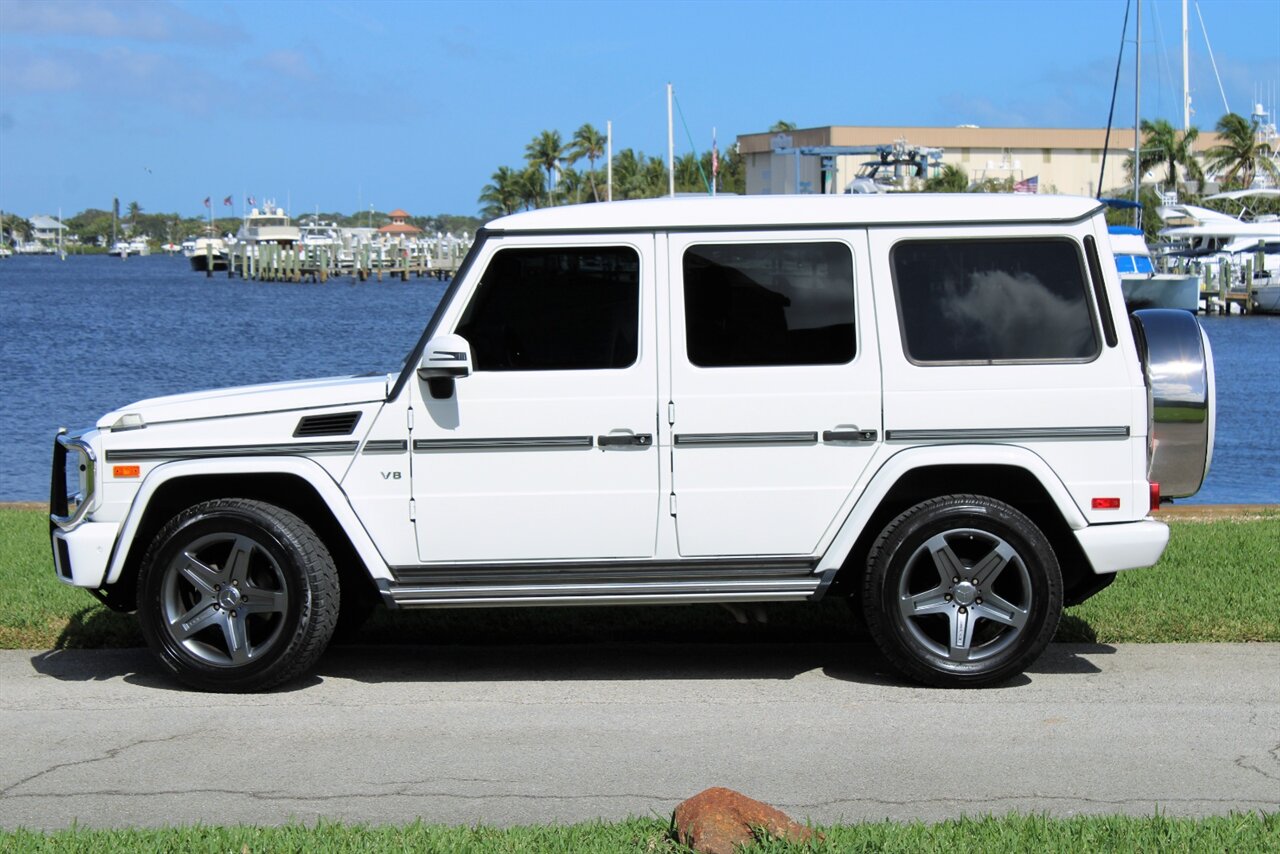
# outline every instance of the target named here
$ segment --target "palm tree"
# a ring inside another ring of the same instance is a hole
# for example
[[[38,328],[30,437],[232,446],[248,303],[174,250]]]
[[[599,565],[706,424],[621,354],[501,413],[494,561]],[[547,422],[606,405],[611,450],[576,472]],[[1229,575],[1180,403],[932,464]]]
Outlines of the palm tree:
[[[514,213],[521,208],[521,199],[518,187],[520,174],[509,167],[501,166],[491,177],[492,183],[484,185],[478,200],[484,204],[483,212],[486,218],[493,218]]]
[[[527,209],[539,208],[547,197],[543,184],[543,178],[539,166],[531,165],[517,174],[516,185],[516,191],[522,205]]]
[[[128,206],[127,211],[130,224],[129,231],[131,233],[136,229],[138,217],[142,212],[140,204],[136,201],[131,201]]]
[[[545,169],[547,173],[547,179],[546,183],[548,204],[551,203],[552,188],[554,184],[554,173],[560,166],[560,162],[565,156],[566,148],[558,131],[550,130],[544,130],[526,146],[526,160],[532,165]]]
[[[776,133],[793,131],[797,127],[795,123],[783,120],[778,120],[770,126],[769,131],[771,133]]]
[[[571,164],[582,158],[586,158],[590,165],[588,176],[594,200],[599,203],[599,196],[595,178],[595,160],[603,156],[605,152],[606,138],[589,122],[576,129],[572,139],[568,157]]]
[[[944,164],[939,172],[935,175],[926,179],[923,190],[932,193],[958,193],[967,192],[969,185],[969,179],[963,168],[952,164]]]
[[[1140,174],[1144,174],[1153,167],[1160,164],[1167,164],[1167,183],[1176,189],[1178,181],[1178,167],[1182,165],[1189,180],[1203,181],[1203,172],[1194,156],[1193,145],[1198,136],[1198,129],[1192,127],[1180,135],[1167,120],[1158,119],[1154,121],[1142,120],[1140,126],[1143,136],[1138,165]]]
[[[699,160],[695,154],[687,153],[680,156],[675,162],[675,182],[677,190],[683,192],[707,192],[707,186],[703,178]]]
[[[1236,113],[1228,113],[1220,118],[1215,128],[1223,142],[1207,151],[1209,169],[1222,173],[1223,184],[1232,185],[1238,175],[1240,187],[1250,187],[1259,170],[1273,178],[1280,178],[1280,172],[1273,157],[1274,153],[1269,144],[1258,140],[1256,125]]]

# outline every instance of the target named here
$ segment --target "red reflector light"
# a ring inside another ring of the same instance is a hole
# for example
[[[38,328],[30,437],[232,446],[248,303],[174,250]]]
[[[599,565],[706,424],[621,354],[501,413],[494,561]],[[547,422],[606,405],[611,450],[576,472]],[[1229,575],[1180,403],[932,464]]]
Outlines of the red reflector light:
[[[1092,498],[1092,508],[1095,510],[1112,510],[1119,509],[1121,505],[1120,498],[1106,497],[1108,498]]]
[[[140,476],[140,466],[136,465],[115,465],[113,468],[113,476],[116,478],[135,478]]]
[[[1161,500],[1159,484],[1152,481],[1149,485],[1150,489],[1150,512],[1157,512],[1160,508]]]

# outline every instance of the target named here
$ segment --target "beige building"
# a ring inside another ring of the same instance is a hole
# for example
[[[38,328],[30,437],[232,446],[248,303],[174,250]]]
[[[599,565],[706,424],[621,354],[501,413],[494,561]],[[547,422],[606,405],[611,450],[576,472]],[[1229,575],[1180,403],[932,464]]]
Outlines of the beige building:
[[[879,159],[871,149],[904,141],[907,146],[942,149],[936,165],[951,164],[962,168],[972,182],[1011,178],[1016,182],[1037,178],[1038,192],[1096,196],[1106,129],[1069,129],[950,127],[869,127],[831,126],[788,131],[784,134],[756,133],[737,137],[746,170],[747,194],[844,193],[864,163]],[[1134,136],[1131,128],[1112,128],[1102,187],[1112,189],[1126,184],[1125,160],[1132,152]],[[1215,133],[1201,133],[1194,146],[1198,154],[1219,142]],[[1143,178],[1144,183],[1164,181],[1166,169],[1160,165]],[[839,153],[842,148],[868,149],[868,153]],[[776,148],[800,150],[800,154],[775,152]]]

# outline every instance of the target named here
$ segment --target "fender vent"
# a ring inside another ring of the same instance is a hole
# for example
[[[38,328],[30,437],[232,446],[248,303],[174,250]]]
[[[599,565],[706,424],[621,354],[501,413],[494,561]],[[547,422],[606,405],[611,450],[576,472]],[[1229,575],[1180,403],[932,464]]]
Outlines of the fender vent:
[[[362,413],[356,411],[329,414],[305,416],[299,422],[293,434],[294,438],[341,435],[352,435]]]

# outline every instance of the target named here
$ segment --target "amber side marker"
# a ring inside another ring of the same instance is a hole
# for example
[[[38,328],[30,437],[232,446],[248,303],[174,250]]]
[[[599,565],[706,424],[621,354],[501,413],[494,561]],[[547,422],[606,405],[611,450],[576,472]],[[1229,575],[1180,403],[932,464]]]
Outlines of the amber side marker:
[[[115,465],[113,468],[113,477],[118,478],[135,478],[140,476],[140,465]]]

